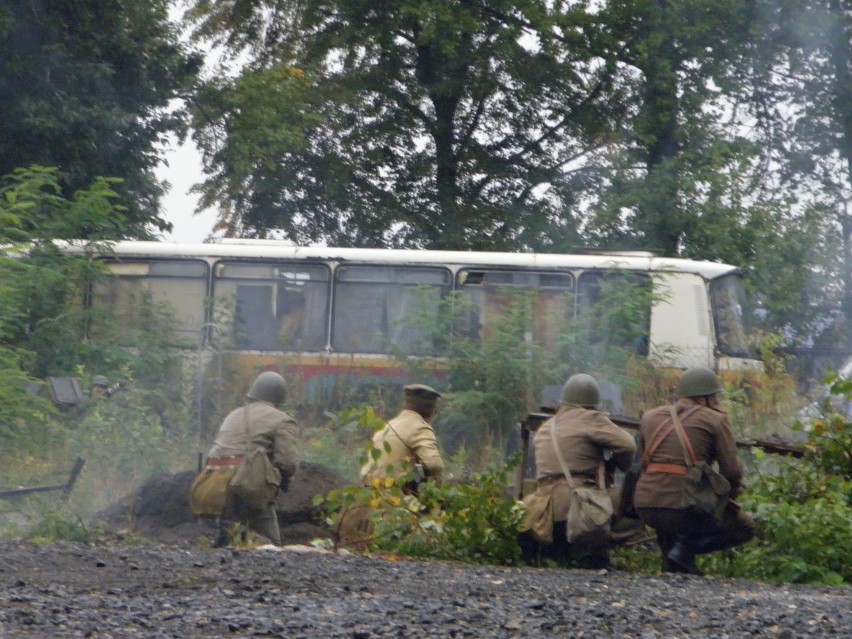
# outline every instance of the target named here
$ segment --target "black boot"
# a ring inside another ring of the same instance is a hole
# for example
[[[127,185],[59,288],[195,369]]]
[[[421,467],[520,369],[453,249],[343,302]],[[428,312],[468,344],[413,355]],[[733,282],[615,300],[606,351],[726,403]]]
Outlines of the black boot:
[[[216,535],[212,544],[212,548],[224,548],[228,546],[230,542],[230,536],[229,532],[227,528],[223,526],[217,527]]]
[[[665,558],[664,565],[664,571],[668,567],[670,572],[677,572],[700,576],[704,575],[698,568],[695,563],[695,554],[687,545],[679,540],[671,549]]]

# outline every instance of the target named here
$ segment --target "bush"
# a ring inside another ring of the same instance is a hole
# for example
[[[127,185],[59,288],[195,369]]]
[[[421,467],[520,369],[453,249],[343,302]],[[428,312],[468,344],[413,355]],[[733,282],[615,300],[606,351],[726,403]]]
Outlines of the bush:
[[[371,550],[397,553],[410,556],[455,560],[483,564],[516,565],[520,560],[520,549],[517,542],[518,529],[523,519],[523,506],[506,496],[507,474],[512,466],[502,466],[474,476],[472,481],[456,484],[450,482],[440,485],[431,482],[421,483],[419,496],[407,495],[403,488],[414,476],[410,472],[397,479],[389,478],[370,487],[349,487],[317,499],[316,504],[324,508],[327,514],[327,523],[334,531],[339,529],[342,513],[355,507],[366,507],[372,509],[373,534],[366,542]]]
[[[755,451],[757,468],[772,466],[771,472],[758,472],[752,479],[752,488],[742,497],[743,506],[753,512],[762,532],[760,539],[721,556],[708,558],[705,565],[722,574],[757,579],[833,585],[852,583],[852,551],[849,544],[849,533],[852,528],[852,422],[848,417],[828,410],[824,415],[805,426],[798,424],[797,428],[807,434],[803,459],[787,461],[767,458],[761,451]],[[852,400],[852,383],[832,375],[826,381],[831,393]]]

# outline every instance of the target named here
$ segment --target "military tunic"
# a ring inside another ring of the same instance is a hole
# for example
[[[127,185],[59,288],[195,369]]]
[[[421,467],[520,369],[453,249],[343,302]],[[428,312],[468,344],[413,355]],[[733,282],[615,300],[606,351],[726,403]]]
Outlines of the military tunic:
[[[361,470],[361,480],[364,485],[369,486],[377,479],[383,479],[390,475],[397,477],[406,474],[401,467],[404,461],[422,465],[426,477],[438,481],[442,480],[444,465],[437,444],[435,434],[430,424],[418,413],[412,410],[404,409],[383,428],[377,431],[372,438],[373,447],[382,452],[376,460],[370,459]],[[389,452],[385,450],[385,444],[389,445]],[[389,473],[389,466],[394,469]]]
[[[554,449],[553,440],[554,436],[574,481],[578,484],[597,485],[597,471],[603,460],[604,448],[612,452],[614,464],[621,470],[629,469],[636,447],[633,437],[614,424],[601,411],[567,405],[537,430],[534,440],[534,452],[539,485],[553,483],[553,505],[554,521],[566,520],[570,496],[570,489]]]
[[[696,455],[708,463],[718,462],[720,473],[730,482],[733,494],[739,492],[743,477],[743,466],[737,455],[735,439],[726,415],[709,407],[701,406],[681,421]],[[680,508],[684,475],[656,472],[643,472],[637,484],[633,502],[637,508]],[[676,433],[672,431],[657,447],[650,462],[657,464],[669,464],[685,466],[684,450]],[[645,413],[640,428],[647,450],[652,444],[651,439],[664,422],[670,421],[670,410],[668,405],[655,408]],[[675,407],[679,415],[697,405],[693,399],[685,398],[677,401]]]
[[[272,461],[286,478],[292,477],[298,469],[299,461],[296,452],[297,428],[295,419],[286,413],[263,401],[254,401],[232,411],[225,419],[208,454],[208,458],[220,458],[242,456],[247,452],[247,439],[251,448],[261,448],[266,451]]]

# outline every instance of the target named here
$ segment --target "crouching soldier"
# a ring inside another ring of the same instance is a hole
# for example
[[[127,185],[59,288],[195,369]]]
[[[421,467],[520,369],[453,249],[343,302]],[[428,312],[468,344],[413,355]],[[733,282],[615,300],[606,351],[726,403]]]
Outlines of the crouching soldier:
[[[299,462],[296,452],[296,421],[278,408],[286,398],[286,383],[282,376],[274,372],[264,372],[256,378],[247,394],[247,403],[226,416],[210,449],[206,467],[196,480],[190,494],[193,511],[196,515],[218,516],[218,530],[214,548],[227,545],[236,523],[265,537],[274,544],[282,543],[275,504],[276,487],[262,503],[249,502],[234,491],[232,483],[238,469],[250,451],[260,448],[280,474],[280,488],[285,489],[298,468]]]
[[[611,422],[597,407],[600,402],[600,392],[596,380],[588,374],[578,374],[570,377],[565,384],[558,412],[535,432],[534,447],[537,485],[536,492],[524,499],[528,511],[527,522],[539,522],[533,529],[522,532],[519,539],[524,559],[528,564],[538,564],[545,558],[562,565],[575,565],[589,569],[609,568],[610,536],[604,531],[593,543],[577,544],[568,543],[566,523],[572,491],[565,470],[570,473],[576,486],[601,486],[601,477],[606,449],[612,452],[612,464],[625,472],[630,465],[636,446],[633,437]]]
[[[752,516],[731,502],[720,522],[708,515],[697,514],[682,506],[684,480],[687,473],[686,455],[709,464],[717,462],[720,474],[729,482],[731,499],[743,490],[743,466],[737,455],[736,444],[727,416],[721,411],[719,396],[723,389],[719,378],[709,369],[699,367],[688,369],[682,376],[677,387],[678,401],[672,406],[661,406],[647,411],[642,419],[641,430],[645,443],[643,471],[637,484],[634,499],[636,510],[642,520],[655,529],[662,556],[663,572],[677,572],[700,575],[694,555],[731,548],[749,541],[755,534],[755,525]],[[678,426],[682,427],[684,442],[678,434]]]
[[[415,495],[420,481],[442,481],[444,465],[431,423],[437,413],[438,400],[442,394],[430,387],[420,383],[404,386],[402,411],[373,434],[372,449],[377,452],[375,457],[371,456],[361,470],[361,484],[366,487],[372,487],[390,477],[397,480],[404,477],[410,477],[415,468],[422,472],[422,478],[416,476],[403,487],[404,492]],[[373,531],[372,508],[361,505],[353,507],[342,513],[337,538],[338,544],[362,547],[367,547]]]

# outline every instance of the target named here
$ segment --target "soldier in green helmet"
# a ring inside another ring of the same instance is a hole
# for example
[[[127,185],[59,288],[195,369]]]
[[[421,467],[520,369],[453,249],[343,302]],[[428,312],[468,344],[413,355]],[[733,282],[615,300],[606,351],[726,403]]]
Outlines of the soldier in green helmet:
[[[222,476],[222,490],[229,491],[228,483],[250,448],[257,447],[263,449],[280,472],[282,478],[281,487],[285,490],[290,478],[297,472],[299,461],[296,452],[296,423],[294,418],[279,409],[286,397],[286,382],[280,374],[270,371],[259,374],[248,391],[246,404],[227,415],[220,428],[208,456],[206,472],[216,473]],[[238,522],[269,539],[274,544],[281,544],[280,531],[274,501],[267,503],[246,503],[233,493],[228,498],[229,507],[219,522],[218,535],[213,546],[227,545],[234,521]]]
[[[567,542],[566,525],[571,490],[556,449],[556,446],[576,485],[601,486],[605,450],[611,451],[614,465],[625,472],[629,466],[636,448],[633,437],[611,422],[603,412],[599,411],[600,393],[597,381],[590,375],[581,373],[569,377],[564,387],[558,412],[535,432],[534,447],[538,499],[530,500],[528,508],[548,504],[552,511],[552,543],[543,543],[530,531],[522,533],[519,539],[525,561],[532,564],[548,559],[564,565],[574,565],[585,568],[596,569],[609,567],[609,536],[603,535],[594,544],[581,547]],[[527,513],[531,519],[538,519],[539,513]],[[551,499],[540,499],[548,494]]]
[[[101,398],[109,396],[109,380],[104,375],[96,375],[92,378],[91,389],[91,396]]]
[[[748,542],[755,534],[754,521],[749,514],[734,506],[726,510],[722,523],[718,523],[710,516],[697,515],[682,507],[683,481],[687,471],[684,447],[674,429],[671,407],[667,405],[648,410],[643,416],[640,429],[645,445],[642,474],[637,484],[633,501],[641,520],[656,530],[658,544],[661,550],[663,571],[701,575],[695,563],[695,555],[730,548]],[[732,499],[743,490],[743,466],[737,456],[735,439],[727,417],[721,410],[719,395],[723,390],[721,382],[714,372],[706,368],[698,367],[686,370],[678,383],[675,413],[696,456],[709,464],[718,463],[719,473],[730,482]]]

